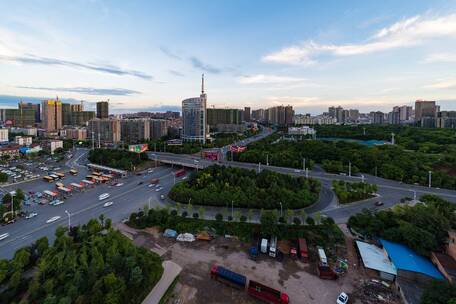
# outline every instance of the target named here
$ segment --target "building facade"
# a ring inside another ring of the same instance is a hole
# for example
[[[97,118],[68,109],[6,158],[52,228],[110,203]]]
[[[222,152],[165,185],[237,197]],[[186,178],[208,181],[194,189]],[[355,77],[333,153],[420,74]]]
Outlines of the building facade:
[[[202,89],[200,97],[193,98],[189,98],[182,101],[182,108],[183,130],[182,138],[184,141],[206,143],[206,134],[207,130],[206,119],[206,112],[207,96],[204,91],[204,74],[202,77]]]
[[[108,101],[101,101],[96,103],[96,117],[100,119],[105,119],[109,117],[109,105]]]
[[[61,101],[57,100],[44,100],[42,103],[42,126],[45,130],[49,131],[53,131],[58,130],[62,128],[62,105]]]
[[[17,127],[32,127],[35,123],[35,110],[25,109],[0,109],[0,119],[5,125]]]
[[[150,120],[146,119],[125,119],[121,121],[121,140],[125,143],[131,144],[142,143],[145,141],[150,139]]]
[[[419,122],[420,121],[422,120],[422,117],[434,117],[435,119],[436,115],[437,109],[435,101],[431,101],[417,100],[415,103],[415,121]]]
[[[149,133],[151,139],[159,139],[163,137],[168,135],[168,131],[170,124],[171,123],[167,120],[163,119],[151,119],[150,122],[150,129]]]
[[[121,138],[121,127],[119,119],[93,119],[88,122],[87,137],[97,143],[107,143],[116,144],[120,142]]]
[[[9,129],[5,128],[0,128],[0,143],[5,143],[9,142]]]
[[[22,101],[21,100],[18,104],[18,109],[21,110],[31,110],[35,111],[35,123],[37,123],[41,122],[41,106],[40,104],[26,103]]]
[[[88,121],[89,121],[95,118],[95,112],[93,111],[75,111],[77,112],[72,112],[72,125],[75,126],[86,126]]]

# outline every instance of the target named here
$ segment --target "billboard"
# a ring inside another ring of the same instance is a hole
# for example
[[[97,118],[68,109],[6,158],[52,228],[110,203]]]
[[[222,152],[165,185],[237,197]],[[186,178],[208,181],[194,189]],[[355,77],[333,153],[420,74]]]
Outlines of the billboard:
[[[131,152],[137,153],[141,153],[147,151],[148,149],[148,145],[146,144],[138,144],[134,145],[129,145],[128,150]]]
[[[230,151],[234,153],[238,153],[243,152],[246,150],[246,146],[242,146],[232,145],[230,147]]]

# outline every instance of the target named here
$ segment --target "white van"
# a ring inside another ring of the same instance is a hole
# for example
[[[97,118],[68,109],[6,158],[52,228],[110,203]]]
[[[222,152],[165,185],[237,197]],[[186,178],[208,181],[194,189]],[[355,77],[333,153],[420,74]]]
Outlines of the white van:
[[[261,241],[261,246],[260,248],[261,252],[267,254],[268,252],[268,240],[264,238]]]
[[[110,197],[110,194],[108,193],[104,193],[100,195],[99,198],[100,201],[106,199]]]
[[[272,237],[271,238],[269,250],[269,256],[275,258],[277,253],[277,237],[274,236]]]

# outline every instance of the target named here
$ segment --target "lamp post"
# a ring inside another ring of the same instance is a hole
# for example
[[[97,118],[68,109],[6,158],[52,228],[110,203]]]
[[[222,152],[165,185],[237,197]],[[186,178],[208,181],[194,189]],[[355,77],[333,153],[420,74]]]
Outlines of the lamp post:
[[[14,196],[14,193],[10,193],[11,197],[11,210],[13,218],[14,218],[14,198],[13,200]]]
[[[67,210],[65,210],[65,212],[68,216],[68,229],[70,232],[71,224],[71,215],[69,211]]]
[[[349,161],[349,172],[348,173],[350,178],[351,176],[351,161]]]
[[[151,201],[153,197],[151,196],[148,201],[148,207],[150,211],[151,208]]]
[[[282,202],[279,202],[280,206],[280,217],[284,216],[283,215],[283,209]]]
[[[432,171],[427,172],[429,173],[429,177],[428,178],[429,182],[428,187],[431,188],[432,180]]]
[[[361,178],[362,183],[364,183],[365,178],[363,174],[362,173]]]
[[[306,168],[306,158],[303,158],[303,169],[305,172]]]
[[[262,172],[261,171],[261,166],[260,168],[261,164],[259,161],[258,166],[258,173]]]
[[[231,216],[233,220],[234,218],[234,207],[233,202],[234,202],[232,199],[231,204],[231,208],[232,206],[231,211]]]
[[[269,156],[267,152],[266,157],[267,155],[266,162],[266,166],[269,166],[269,160],[268,156]]]

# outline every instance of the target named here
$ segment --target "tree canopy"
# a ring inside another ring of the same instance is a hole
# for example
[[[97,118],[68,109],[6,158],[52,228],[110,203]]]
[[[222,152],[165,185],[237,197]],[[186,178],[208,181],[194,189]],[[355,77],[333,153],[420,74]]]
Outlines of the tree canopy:
[[[137,166],[141,164],[146,160],[148,160],[148,157],[146,153],[136,153],[125,150],[115,149],[94,149],[89,152],[88,159],[92,162],[96,164],[103,165],[115,168],[126,170],[133,170]]]
[[[303,177],[294,177],[287,174],[280,174],[268,170],[264,170],[259,174],[252,170],[219,166],[214,165],[191,175],[188,181],[177,184],[173,187],[169,194],[170,198],[177,202],[184,203],[191,203],[197,205],[221,206],[226,207],[238,207],[263,209],[279,209],[282,202],[282,208],[296,209],[308,206],[315,202],[318,198],[320,187],[320,183],[313,179],[307,179]]]
[[[7,303],[51,303],[55,304],[66,303],[104,303],[108,304],[123,303],[141,303],[147,294],[161,277],[163,271],[159,256],[146,249],[136,247],[119,232],[103,226],[96,220],[90,220],[87,225],[79,227],[73,227],[68,235],[61,226],[56,231],[56,239],[53,246],[49,246],[47,238],[39,239],[33,246],[18,250],[12,260],[0,260],[0,284],[7,287],[0,295],[0,303]]]

